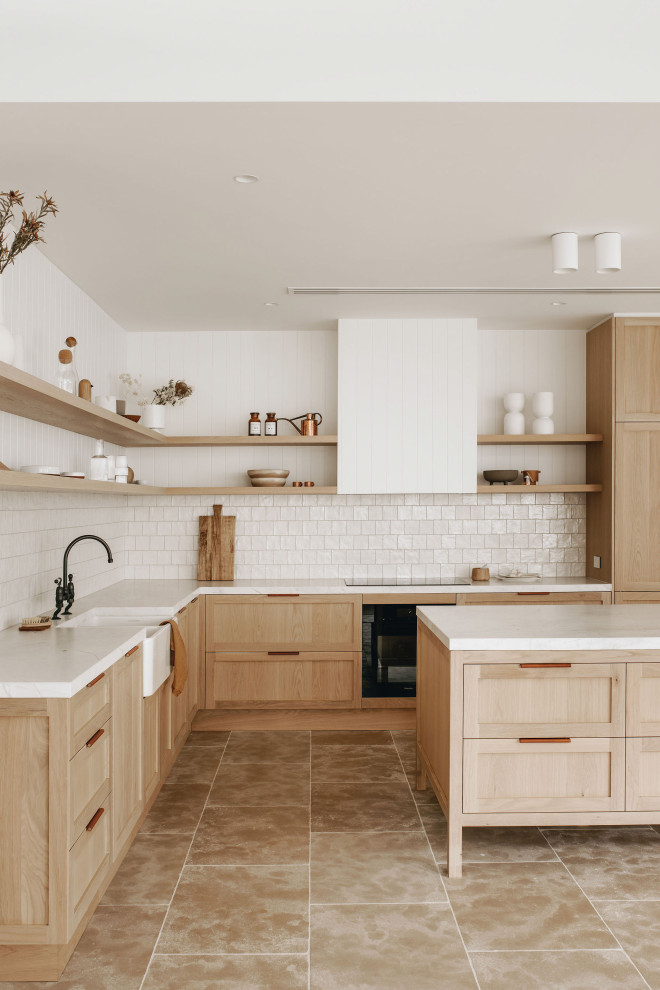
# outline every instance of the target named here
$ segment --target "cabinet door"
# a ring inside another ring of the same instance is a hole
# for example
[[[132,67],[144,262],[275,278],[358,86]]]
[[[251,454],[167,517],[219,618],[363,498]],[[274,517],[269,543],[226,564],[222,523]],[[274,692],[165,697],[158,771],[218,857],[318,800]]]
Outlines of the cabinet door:
[[[249,652],[266,650],[337,651],[353,651],[361,649],[361,600],[359,596],[343,595],[328,596],[271,594],[266,596],[210,596],[207,602],[206,652]]]
[[[171,695],[172,717],[172,739],[173,749],[176,751],[180,745],[185,734],[188,717],[188,700],[191,681],[190,663],[188,658],[188,679],[181,693],[177,696]],[[189,606],[185,606],[177,615],[177,621],[182,638],[187,647],[188,633],[188,616]]]
[[[494,605],[565,604],[609,604],[610,593],[596,592],[560,592],[527,591],[523,592],[493,593],[464,593],[458,596],[458,605]]]
[[[528,743],[520,740],[498,739],[465,739],[464,746],[463,784],[465,813],[498,812],[572,812],[623,811],[625,796],[625,739],[579,739],[558,740]]]
[[[266,653],[220,653],[208,655],[209,662],[213,664],[213,695],[215,708],[347,708],[360,706],[361,653],[341,653],[292,653],[288,655],[270,656]]]
[[[617,425],[616,440],[615,559],[615,587],[617,591],[647,591],[660,590],[660,422],[654,423],[626,423]]]
[[[660,736],[660,662],[632,662],[627,664],[626,715],[626,735],[630,737]]]
[[[173,760],[173,729],[172,718],[173,698],[172,693],[173,673],[159,690],[159,720],[160,724],[159,737],[160,769],[163,777],[169,773]]]
[[[351,494],[362,493],[475,492],[477,476],[476,441],[477,374],[476,319],[339,319],[338,332],[338,492]]]
[[[188,666],[187,719],[191,720],[195,711],[199,705],[200,680],[199,659],[199,599],[194,599],[188,606],[186,620],[186,643]]]
[[[660,321],[640,318],[616,318],[616,421],[641,421],[660,420]]]
[[[112,803],[113,839],[113,854],[115,859],[122,854],[131,832],[139,817],[143,806],[142,765],[142,649],[138,646],[116,663],[113,673],[113,718],[112,777],[113,799]]]
[[[529,667],[522,664],[469,664],[464,667],[464,737],[469,738],[562,737],[570,736],[595,737],[625,736],[625,685],[626,665],[622,663],[565,663],[558,662]]]
[[[160,777],[160,693],[158,691],[149,697],[143,699],[143,793],[144,803],[148,802],[159,782]]]
[[[626,811],[660,811],[660,737],[648,737],[646,738],[631,738],[626,741]]]

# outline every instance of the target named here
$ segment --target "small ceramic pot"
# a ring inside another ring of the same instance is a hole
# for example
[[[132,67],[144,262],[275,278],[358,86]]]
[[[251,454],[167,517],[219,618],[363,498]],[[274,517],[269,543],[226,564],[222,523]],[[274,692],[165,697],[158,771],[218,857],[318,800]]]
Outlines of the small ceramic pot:
[[[142,425],[155,431],[163,431],[165,426],[166,407],[163,405],[150,404],[142,407],[142,414],[141,421]]]

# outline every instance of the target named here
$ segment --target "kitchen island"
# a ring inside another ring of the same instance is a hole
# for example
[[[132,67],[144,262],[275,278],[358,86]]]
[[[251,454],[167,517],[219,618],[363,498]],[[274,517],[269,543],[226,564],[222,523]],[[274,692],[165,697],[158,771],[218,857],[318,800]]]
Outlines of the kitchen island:
[[[660,824],[660,605],[577,606],[573,605],[530,606],[523,609],[511,606],[446,609],[430,606],[418,606],[417,789],[424,789],[429,781],[448,820],[448,872],[451,877],[462,876],[462,828],[473,826],[525,825],[538,826]]]

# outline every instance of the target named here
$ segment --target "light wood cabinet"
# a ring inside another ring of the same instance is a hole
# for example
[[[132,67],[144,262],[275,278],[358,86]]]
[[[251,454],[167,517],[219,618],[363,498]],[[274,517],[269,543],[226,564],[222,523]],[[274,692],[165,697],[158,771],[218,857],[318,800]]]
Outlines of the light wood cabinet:
[[[263,596],[208,596],[206,603],[206,708],[359,708],[361,692],[361,597],[354,595],[319,596],[315,595],[275,594]]]
[[[112,846],[112,800],[109,794],[90,819],[69,853],[69,931],[74,932],[103,887],[110,869],[113,851]]]
[[[660,737],[629,738],[626,742],[626,807],[632,811],[660,812]]]
[[[187,734],[187,727],[189,703],[189,694],[191,690],[191,680],[190,675],[191,663],[187,649],[188,679],[181,693],[177,696],[171,695],[172,717],[172,746],[175,751],[179,748]],[[177,613],[178,628],[183,640],[187,648],[188,634],[188,606],[186,606]]]
[[[625,681],[626,665],[622,663],[503,664],[471,664],[464,667],[464,737],[469,738],[508,738],[532,735],[552,737],[580,736],[597,737],[625,736]]]
[[[200,703],[200,690],[201,686],[199,656],[200,652],[199,646],[200,640],[199,630],[200,620],[200,605],[199,598],[195,598],[187,607],[186,638],[185,637],[188,661],[188,670],[189,678],[187,700],[187,720],[191,721]]]
[[[107,672],[103,672],[92,680],[70,700],[70,755],[72,756],[83,746],[96,730],[100,726],[104,724],[110,716],[111,708],[111,675]]]
[[[654,423],[632,423],[618,424],[616,431],[616,496],[615,519],[616,546],[615,565],[615,585],[617,591],[660,590],[660,422]]]
[[[257,650],[352,651],[361,649],[361,601],[359,596],[343,595],[323,596],[276,594],[264,596],[210,596],[207,602],[206,652],[251,652]]]
[[[522,814],[529,812],[576,812],[623,811],[625,806],[625,739],[572,738],[541,741],[517,739],[466,739],[464,743],[463,774],[463,808],[466,813],[511,812]],[[537,727],[529,727],[535,736]]]
[[[616,421],[643,421],[660,420],[660,325],[657,320],[645,318],[627,318],[617,317],[615,341],[616,369]]]
[[[361,654],[347,653],[338,654],[304,652],[273,656],[266,653],[244,654],[208,654],[209,661],[212,665],[214,681],[213,696],[226,708],[266,707],[283,708],[342,708],[354,706],[356,699],[356,669],[360,670]]]
[[[143,799],[145,804],[149,801],[159,784],[161,771],[160,720],[160,707],[161,693],[158,691],[149,697],[143,698],[142,709],[143,738],[142,743],[142,765]]]
[[[159,690],[159,749],[161,773],[162,777],[166,776],[169,771],[174,760],[172,715],[174,698],[172,694],[173,674],[172,673]]]
[[[143,804],[142,763],[142,647],[136,647],[113,666],[113,726],[112,771],[113,801],[112,826],[113,856],[120,856],[131,836],[132,829],[139,819]]]
[[[73,844],[111,789],[111,734],[112,718],[98,727],[70,762],[69,799],[70,803],[69,824],[69,846]]]
[[[626,735],[631,737],[650,736],[660,736],[660,662],[628,664],[626,702]]]
[[[457,605],[518,605],[541,604],[551,605],[562,604],[609,604],[611,596],[609,592],[566,592],[526,591],[525,592],[493,593],[463,593],[458,595]]]

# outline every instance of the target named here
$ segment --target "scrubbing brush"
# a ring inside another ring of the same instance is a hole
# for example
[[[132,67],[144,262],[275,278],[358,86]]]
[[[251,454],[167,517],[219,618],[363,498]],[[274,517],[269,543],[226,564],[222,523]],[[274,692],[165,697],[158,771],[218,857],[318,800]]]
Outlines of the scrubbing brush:
[[[47,629],[51,627],[52,621],[49,616],[35,616],[22,619],[22,623],[19,627],[19,631],[38,631]]]

